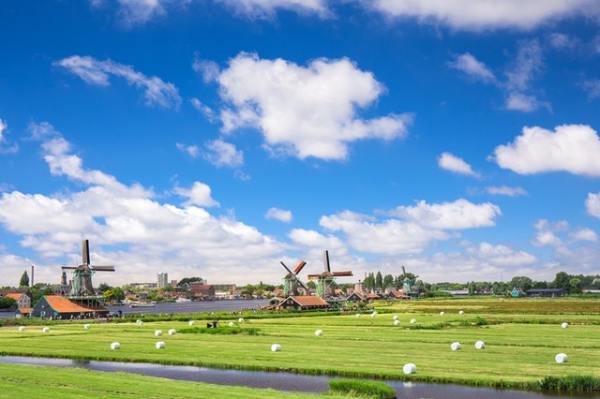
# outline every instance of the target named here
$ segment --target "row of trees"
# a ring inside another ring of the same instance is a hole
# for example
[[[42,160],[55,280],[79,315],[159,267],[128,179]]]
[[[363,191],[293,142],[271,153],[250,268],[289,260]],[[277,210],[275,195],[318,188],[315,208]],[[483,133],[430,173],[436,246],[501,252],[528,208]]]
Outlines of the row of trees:
[[[399,275],[395,277],[391,274],[383,275],[379,270],[375,273],[368,273],[363,282],[364,288],[368,291],[382,291],[391,288],[396,289],[400,289],[403,287],[404,279],[404,275]],[[415,286],[422,289],[424,284],[421,280],[417,280]],[[416,279],[415,275],[411,273],[407,273],[406,278],[412,280]]]

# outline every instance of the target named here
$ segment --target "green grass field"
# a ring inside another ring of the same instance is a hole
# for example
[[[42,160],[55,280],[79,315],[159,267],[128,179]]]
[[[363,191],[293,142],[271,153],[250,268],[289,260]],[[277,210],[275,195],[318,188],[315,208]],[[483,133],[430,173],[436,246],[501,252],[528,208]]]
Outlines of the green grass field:
[[[600,376],[600,301],[563,299],[555,300],[462,300],[404,302],[393,305],[380,304],[388,313],[381,313],[374,318],[364,315],[358,318],[353,315],[247,319],[241,327],[259,329],[259,335],[165,334],[170,327],[179,330],[187,328],[187,323],[179,321],[147,322],[141,327],[131,323],[94,324],[90,330],[84,330],[81,324],[52,325],[50,334],[42,334],[40,326],[28,326],[26,331],[20,333],[15,326],[0,328],[0,352],[4,354],[107,360],[136,361],[261,370],[286,370],[300,373],[461,383],[465,384],[533,389],[538,381],[547,376],[577,375]],[[402,365],[409,362],[417,363],[418,373],[406,378],[402,373]],[[559,351],[569,354],[569,363],[556,365],[554,357]],[[475,340],[485,340],[487,349],[477,351],[473,346]],[[450,345],[454,340],[462,343],[462,351],[451,352]],[[166,341],[167,349],[159,351],[154,348],[154,342]],[[121,342],[121,350],[112,352],[108,346],[114,341]],[[282,352],[273,353],[269,349],[272,343],[282,344]],[[401,326],[393,326],[393,315],[400,316]],[[165,335],[158,338],[153,335],[154,329],[161,329]],[[566,330],[559,327],[563,320],[572,323]],[[315,337],[314,329],[323,329],[323,336]],[[417,319],[417,324],[408,324],[411,318]],[[440,310],[447,312],[443,317],[438,314]],[[457,314],[462,308],[464,315]]]

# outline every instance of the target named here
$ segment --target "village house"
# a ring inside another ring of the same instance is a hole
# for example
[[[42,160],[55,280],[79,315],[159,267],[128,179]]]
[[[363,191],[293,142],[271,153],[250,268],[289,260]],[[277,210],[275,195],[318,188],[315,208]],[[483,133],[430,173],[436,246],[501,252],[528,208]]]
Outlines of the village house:
[[[31,316],[46,319],[69,319],[84,318],[105,317],[109,314],[107,309],[99,307],[85,306],[70,300],[64,297],[55,295],[47,295],[40,298],[31,311]]]
[[[322,309],[326,309],[330,307],[329,303],[317,296],[290,296],[278,304],[276,308],[283,309],[307,310]]]
[[[31,300],[29,296],[27,294],[18,292],[12,292],[4,295],[4,297],[14,299],[17,304],[19,312],[23,309],[29,309],[30,311],[31,305]]]
[[[191,285],[192,295],[193,299],[202,300],[209,299],[213,299],[215,296],[215,289],[213,285],[192,283]]]

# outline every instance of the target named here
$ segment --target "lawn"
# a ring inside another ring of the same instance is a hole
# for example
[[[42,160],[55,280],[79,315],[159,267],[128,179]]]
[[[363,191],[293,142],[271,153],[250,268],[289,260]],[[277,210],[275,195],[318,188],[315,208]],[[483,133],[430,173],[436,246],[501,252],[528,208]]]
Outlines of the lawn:
[[[353,315],[246,319],[241,328],[258,328],[258,335],[184,334],[166,335],[168,329],[184,330],[188,324],[181,321],[146,322],[142,327],[131,323],[94,324],[90,330],[84,330],[81,324],[53,324],[49,334],[42,334],[40,326],[28,326],[26,331],[20,333],[15,326],[0,328],[0,352],[5,354],[149,362],[263,370],[285,370],[313,374],[450,382],[501,387],[532,388],[536,382],[546,376],[585,375],[600,377],[600,301],[523,300],[489,301],[485,304],[471,300],[404,303],[395,306],[384,305],[390,313],[380,313],[374,319],[365,314],[358,318]],[[409,362],[417,363],[417,374],[406,378],[402,372],[402,365]],[[559,351],[569,354],[569,363],[556,365],[554,357]],[[450,345],[454,340],[462,343],[462,351],[451,352]],[[167,349],[159,351],[153,348],[157,340],[166,341]],[[473,345],[476,340],[485,340],[485,350],[476,350]],[[111,351],[109,347],[114,340],[121,343],[120,351]],[[281,343],[282,352],[270,352],[272,343]],[[515,313],[519,304],[528,310],[526,314]],[[161,329],[165,335],[159,338],[153,335],[155,329]],[[393,315],[399,316],[400,326],[393,326]],[[559,327],[564,320],[572,324],[566,330]],[[319,338],[313,334],[316,329],[324,330]],[[562,311],[551,312],[553,304]],[[415,324],[408,323],[411,318],[418,320]],[[457,314],[462,308],[464,315]]]

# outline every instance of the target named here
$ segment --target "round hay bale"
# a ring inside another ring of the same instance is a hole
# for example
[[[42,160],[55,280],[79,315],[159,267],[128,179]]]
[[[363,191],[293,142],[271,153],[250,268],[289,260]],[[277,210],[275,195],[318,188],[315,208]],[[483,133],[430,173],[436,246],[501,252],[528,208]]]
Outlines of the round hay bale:
[[[49,333],[50,331],[49,327],[43,327],[42,329],[42,333]]]
[[[83,328],[86,329],[86,330],[91,328],[91,324],[84,324]]]
[[[282,348],[280,344],[272,344],[271,349],[272,352],[277,352],[281,351]]]
[[[357,318],[360,318],[361,317],[360,313],[358,313],[354,316]]]
[[[375,311],[373,311],[370,316],[373,318],[377,316],[377,312]]]
[[[396,326],[400,325],[400,320],[396,319],[393,321],[393,325]]]
[[[477,350],[485,349],[485,342],[481,340],[477,340],[474,345]]]
[[[176,329],[169,329],[168,331],[168,335],[170,335],[171,336],[176,334]]]
[[[458,342],[453,342],[450,346],[452,351],[457,351],[461,349],[461,344]]]
[[[158,350],[167,348],[166,347],[166,346],[165,342],[161,341],[155,343],[155,348]]]
[[[399,316],[395,315],[394,314],[393,319],[394,321],[399,319]]]
[[[195,322],[194,320],[190,320],[189,322],[188,320],[188,325],[191,326],[192,326],[196,323]]]
[[[136,325],[141,326],[145,323],[140,319],[139,319],[137,320],[136,321]]]
[[[561,328],[565,329],[569,327],[569,324],[566,322],[564,322],[561,324]]]
[[[415,374],[416,372],[416,365],[413,363],[408,363],[403,366],[403,373],[406,375]]]
[[[244,322],[244,318],[240,317],[238,320],[238,323],[243,323]]]
[[[160,330],[155,330],[154,335],[157,336],[162,336],[162,331]]]
[[[464,311],[462,310],[461,309],[458,313],[460,314],[458,315],[464,315]]]
[[[25,331],[26,329],[26,327],[24,326],[20,326],[19,328],[18,326],[18,331],[21,332]]]
[[[110,346],[111,350],[119,350],[121,346],[119,342],[112,342]]]
[[[228,326],[231,327],[235,327],[235,323],[233,321],[229,321],[231,322],[228,322]]]
[[[316,336],[322,336],[323,332],[321,329],[317,329],[317,331],[316,329],[314,333],[315,335]]]
[[[414,324],[418,321],[414,318],[410,320],[410,324]]]
[[[443,311],[441,311],[440,314],[440,316],[444,316],[445,312]]]
[[[556,363],[562,364],[563,363],[567,363],[568,361],[568,356],[564,353],[560,353],[556,355],[555,358]]]

